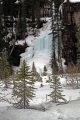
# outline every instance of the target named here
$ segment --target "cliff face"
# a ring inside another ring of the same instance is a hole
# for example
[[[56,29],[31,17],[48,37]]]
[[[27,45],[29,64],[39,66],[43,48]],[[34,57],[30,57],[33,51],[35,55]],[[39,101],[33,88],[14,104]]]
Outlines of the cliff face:
[[[80,2],[78,3],[72,3],[68,1],[69,2],[64,2],[62,8],[63,13],[62,18],[62,23],[64,27],[63,31],[62,32],[62,36],[63,48],[62,52],[63,50],[63,58],[65,58],[66,62],[65,64],[67,65],[70,64],[76,64],[77,60],[77,49],[76,45],[77,41],[76,34],[78,24],[80,13]]]
[[[24,53],[26,48],[28,47],[26,43],[26,46],[25,44],[23,45],[15,45],[15,46],[9,58],[9,60],[10,64],[15,66],[19,66],[20,62],[20,57],[21,59],[20,54],[23,53]],[[12,45],[9,49],[11,52],[11,50],[13,46]]]

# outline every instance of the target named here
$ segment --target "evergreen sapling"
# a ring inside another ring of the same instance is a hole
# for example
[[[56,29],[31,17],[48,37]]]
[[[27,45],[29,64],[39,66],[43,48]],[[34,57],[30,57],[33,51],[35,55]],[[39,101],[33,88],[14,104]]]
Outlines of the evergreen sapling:
[[[45,65],[43,71],[43,76],[46,76],[47,74],[47,67]]]
[[[29,104],[30,100],[33,100],[31,99],[35,96],[34,91],[35,87],[34,89],[34,80],[35,82],[32,72],[30,71],[30,67],[26,64],[25,60],[24,60],[21,67],[17,72],[17,76],[15,82],[15,88],[13,90],[13,94],[12,92],[13,97],[16,97],[17,98],[17,102],[15,103],[14,104],[15,107],[20,108],[25,108],[23,109],[28,108],[29,108]]]
[[[8,88],[8,86],[10,83],[10,79],[9,79],[11,75],[11,68],[8,61],[8,57],[6,51],[4,54],[3,52],[0,63],[1,69],[2,72],[0,73],[2,73],[1,76],[2,79],[5,85],[5,88]]]
[[[52,76],[51,84],[52,82],[51,88],[53,89],[49,96],[53,99],[51,100],[56,103],[59,102],[60,99],[64,100],[66,103],[66,100],[63,96],[65,95],[62,95],[62,91],[61,88],[62,90],[61,84],[57,75],[56,75]]]

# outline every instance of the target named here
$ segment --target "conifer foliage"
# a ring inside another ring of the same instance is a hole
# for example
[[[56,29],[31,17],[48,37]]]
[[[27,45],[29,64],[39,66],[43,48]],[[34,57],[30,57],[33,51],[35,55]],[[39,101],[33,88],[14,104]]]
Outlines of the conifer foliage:
[[[32,73],[34,77],[35,81],[42,81],[42,79],[39,73],[37,72],[36,67],[34,62],[33,61],[32,68]]]
[[[65,102],[67,101],[63,98],[64,94],[63,96],[62,93],[61,87],[62,89],[61,84],[57,75],[56,75],[52,76],[51,84],[52,82],[51,88],[53,88],[53,90],[50,95],[50,96],[52,99],[52,101],[56,103],[60,101],[58,100],[61,99],[65,101]]]
[[[8,88],[9,82],[10,84],[9,78],[12,72],[11,73],[11,68],[9,62],[8,61],[8,57],[7,52],[3,52],[5,53],[2,53],[2,55],[0,63],[1,77],[5,85],[5,88]]]
[[[16,97],[17,98],[17,102],[15,103],[14,104],[15,107],[20,108],[25,108],[23,109],[28,108],[29,108],[29,102],[31,98],[31,101],[34,96],[35,96],[34,92],[34,88],[35,89],[33,85],[34,84],[34,80],[33,77],[34,79],[32,72],[30,71],[30,67],[26,64],[25,60],[24,60],[21,67],[17,72],[15,83],[15,88],[13,90],[13,95],[12,93],[13,97]]]
[[[47,67],[45,65],[43,71],[43,76],[46,76],[47,74]]]
[[[3,39],[4,32],[2,22],[2,12],[3,14],[2,5],[2,0],[0,0],[0,53],[2,51],[5,45],[5,43]]]
[[[33,75],[35,76],[37,72],[36,70],[35,63],[33,61],[32,67]]]

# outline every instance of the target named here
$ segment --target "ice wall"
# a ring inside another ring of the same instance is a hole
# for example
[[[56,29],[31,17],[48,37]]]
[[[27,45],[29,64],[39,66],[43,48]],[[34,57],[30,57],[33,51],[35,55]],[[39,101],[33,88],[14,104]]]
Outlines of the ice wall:
[[[40,31],[39,36],[34,39],[34,45],[30,47],[28,47],[24,55],[24,57],[27,62],[33,58],[38,56],[40,54],[44,55],[46,57],[47,55],[47,57],[51,55],[52,43],[52,35],[50,34],[51,32],[51,21],[49,20],[44,26],[41,30],[40,28]]]
[[[50,29],[51,23],[52,22],[48,22],[44,27],[43,32],[42,30],[40,36],[35,39],[34,44],[34,53],[35,55],[40,52],[46,53],[44,54],[46,55],[50,55],[52,47],[52,38],[50,34],[51,30],[50,31],[51,27]]]

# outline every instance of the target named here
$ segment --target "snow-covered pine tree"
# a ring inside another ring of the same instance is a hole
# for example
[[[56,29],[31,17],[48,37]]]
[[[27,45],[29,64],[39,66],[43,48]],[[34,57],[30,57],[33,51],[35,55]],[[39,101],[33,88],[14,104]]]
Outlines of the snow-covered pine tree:
[[[5,88],[8,88],[9,83],[10,85],[10,81],[9,77],[11,76],[12,72],[10,65],[8,61],[8,59],[7,52],[3,52],[5,53],[2,53],[2,55],[0,63],[0,68],[2,72],[0,73],[2,73],[1,76],[2,79],[5,85]]]
[[[25,108],[23,109],[28,108],[29,108],[29,102],[31,98],[31,101],[34,96],[35,96],[34,91],[35,88],[33,87],[34,83],[34,78],[32,72],[30,70],[30,66],[27,65],[25,61],[26,60],[24,60],[21,67],[17,72],[17,76],[15,82],[15,88],[13,90],[12,96],[17,98],[17,102],[15,103],[14,104],[15,107],[20,108]]]
[[[51,26],[52,34],[52,48],[51,61],[51,67],[56,74],[58,71],[58,67],[57,63],[55,50],[56,46],[55,47],[56,38],[58,38],[58,34],[57,36],[58,33],[59,32],[55,30],[58,28],[57,24],[54,23],[56,22],[57,23],[56,19],[54,19],[58,17],[54,15],[56,14],[57,16],[57,14],[54,2],[52,1],[54,0],[51,0],[51,16],[52,22]]]
[[[53,90],[50,94],[49,96],[53,99],[51,100],[56,103],[60,101],[58,100],[61,99],[65,101],[66,103],[66,100],[63,96],[65,95],[62,95],[62,92],[61,87],[62,89],[61,84],[57,75],[52,75],[52,78],[51,83],[52,83],[51,87]]]
[[[59,73],[57,72],[62,73],[63,72],[62,65],[62,39],[61,38],[62,34],[61,29],[62,31],[62,23],[60,17],[59,6],[62,0],[57,1],[55,0],[51,0],[51,5],[52,3],[51,8],[51,15],[52,23],[51,27],[52,31],[52,51],[51,62],[51,66],[54,72],[57,73],[55,72]],[[58,57],[58,59],[56,59],[56,49],[58,49],[57,53]],[[59,63],[58,65],[56,64]]]

